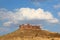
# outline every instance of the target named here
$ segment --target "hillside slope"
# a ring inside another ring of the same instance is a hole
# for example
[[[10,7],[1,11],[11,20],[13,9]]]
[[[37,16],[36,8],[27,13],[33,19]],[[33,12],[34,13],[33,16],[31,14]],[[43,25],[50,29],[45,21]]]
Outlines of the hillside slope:
[[[14,32],[8,34],[0,37],[0,40],[52,40],[57,39],[55,40],[60,40],[60,34],[56,33],[53,33],[45,30],[41,30],[37,29],[39,30],[28,29],[20,30],[20,28]]]

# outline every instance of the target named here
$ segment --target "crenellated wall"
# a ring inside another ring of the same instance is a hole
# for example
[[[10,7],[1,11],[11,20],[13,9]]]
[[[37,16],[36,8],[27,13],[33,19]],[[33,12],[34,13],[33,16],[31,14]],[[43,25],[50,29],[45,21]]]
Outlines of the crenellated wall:
[[[39,29],[40,30],[41,29],[40,26],[38,26],[27,24],[23,24],[21,25],[20,26],[21,31],[22,30],[27,29],[31,29],[38,30]]]

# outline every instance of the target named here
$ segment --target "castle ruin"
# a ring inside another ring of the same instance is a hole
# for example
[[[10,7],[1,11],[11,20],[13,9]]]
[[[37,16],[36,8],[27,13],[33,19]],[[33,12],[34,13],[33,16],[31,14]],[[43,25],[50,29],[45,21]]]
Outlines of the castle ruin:
[[[20,30],[30,29],[35,30],[40,30],[41,29],[40,26],[33,25],[27,24],[23,24],[19,26],[20,28]]]

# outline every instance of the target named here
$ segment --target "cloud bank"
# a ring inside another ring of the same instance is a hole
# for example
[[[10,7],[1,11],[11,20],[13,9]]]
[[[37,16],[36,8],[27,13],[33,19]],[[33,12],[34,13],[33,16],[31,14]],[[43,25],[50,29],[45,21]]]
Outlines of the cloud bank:
[[[53,6],[56,10],[57,9],[60,8],[60,3]]]
[[[58,16],[60,17],[60,12],[58,12]]]
[[[42,2],[47,1],[49,0],[29,0],[32,2]]]
[[[0,20],[8,20],[4,22],[3,25],[6,26],[10,26],[12,24],[17,24],[21,23],[19,24],[27,23],[31,22],[29,23],[33,22],[31,23],[36,23],[36,24],[41,22],[41,20],[44,20],[42,22],[45,21],[49,23],[58,23],[60,21],[58,19],[53,16],[51,12],[47,11],[44,11],[44,9],[38,8],[39,9],[27,8],[18,8],[20,9],[15,9],[15,11],[9,11],[5,9],[0,9]]]

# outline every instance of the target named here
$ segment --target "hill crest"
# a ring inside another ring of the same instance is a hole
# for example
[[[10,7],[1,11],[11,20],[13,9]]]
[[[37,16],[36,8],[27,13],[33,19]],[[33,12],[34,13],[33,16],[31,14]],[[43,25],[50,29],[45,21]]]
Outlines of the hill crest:
[[[39,39],[43,40],[49,40],[57,38],[56,40],[60,40],[60,34],[58,33],[54,33],[44,30],[41,29],[40,26],[27,24],[23,24],[19,26],[19,29],[14,32],[8,34],[0,37],[0,40],[27,40],[25,39],[30,40],[38,40],[36,39],[41,40]],[[45,39],[43,39],[43,38],[44,38]]]

